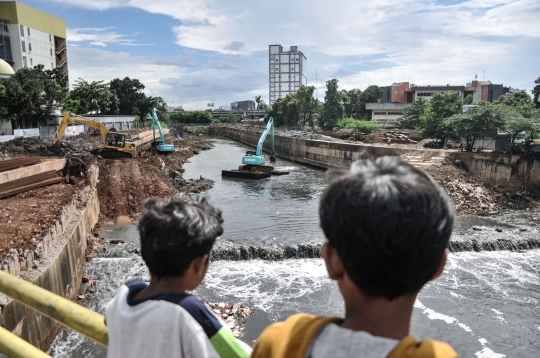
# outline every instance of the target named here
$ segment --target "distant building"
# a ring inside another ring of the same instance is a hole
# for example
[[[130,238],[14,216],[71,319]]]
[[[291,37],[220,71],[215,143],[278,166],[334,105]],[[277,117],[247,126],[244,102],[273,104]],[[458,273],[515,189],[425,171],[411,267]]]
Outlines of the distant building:
[[[419,98],[430,100],[435,93],[442,93],[452,91],[457,93],[463,99],[470,94],[473,96],[473,101],[486,101],[491,102],[496,100],[503,95],[512,93],[517,90],[509,87],[505,87],[501,84],[493,84],[489,81],[479,81],[475,80],[465,85],[448,84],[444,85],[426,85],[420,86],[406,82],[400,82],[384,87],[384,92],[378,103],[366,103],[366,109],[371,111],[369,118],[373,121],[380,123],[382,125],[393,125],[399,120],[410,103]]]
[[[244,101],[240,101],[231,103],[231,110],[249,110],[256,109],[256,102],[251,100],[248,100]]]
[[[5,61],[1,59],[0,60],[0,78],[7,78],[11,76],[15,73],[12,67]]]
[[[296,92],[303,85],[307,85],[307,79],[305,75],[306,70],[307,60],[303,53],[298,50],[297,46],[291,46],[289,51],[283,51],[282,45],[269,45],[269,104],[271,105],[278,99],[286,96],[287,94]]]
[[[66,42],[66,26],[64,20],[18,2],[14,1],[0,1],[0,58],[10,64],[15,71],[27,67],[33,67],[40,64],[46,69],[59,68],[65,76],[68,76],[68,66]]]

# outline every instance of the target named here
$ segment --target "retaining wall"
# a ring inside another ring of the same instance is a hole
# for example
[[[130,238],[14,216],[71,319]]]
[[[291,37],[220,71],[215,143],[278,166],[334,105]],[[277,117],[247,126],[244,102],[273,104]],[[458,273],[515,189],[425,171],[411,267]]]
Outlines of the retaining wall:
[[[275,147],[276,155],[294,161],[322,168],[349,167],[353,161],[363,158],[376,158],[382,156],[389,155],[394,156],[409,153],[419,152],[418,149],[397,148],[383,146],[315,140],[275,135]],[[247,127],[211,126],[209,133],[213,135],[219,135],[227,137],[252,146],[256,146],[262,133],[262,129]],[[271,150],[271,140],[269,135],[264,144],[263,149],[269,153]]]
[[[276,155],[291,160],[323,168],[342,167],[349,167],[353,161],[363,158],[375,158],[387,155],[398,155],[423,151],[423,149],[394,148],[381,145],[375,145],[351,143],[345,143],[297,138],[275,135],[275,145]],[[533,158],[527,159],[519,156],[484,153],[474,153],[454,152],[450,154],[455,160],[459,159],[463,168],[490,185],[500,187],[507,186],[512,177],[518,177],[527,185],[540,189],[540,159]],[[252,146],[256,146],[263,130],[258,128],[233,126],[210,126],[209,134],[224,136]],[[271,152],[271,141],[269,135],[264,143],[263,150]],[[429,150],[435,155],[441,155],[441,153],[449,153],[443,150],[439,151]]]
[[[486,153],[453,153],[452,157],[460,161],[463,167],[472,174],[489,184],[496,187],[505,187],[510,181],[512,177],[516,177],[524,181],[524,185],[540,189],[540,159],[536,158],[526,158],[516,155],[506,155]]]
[[[351,143],[334,142],[310,139],[306,139],[276,135],[274,137],[275,148],[277,156],[297,162],[312,165],[321,168],[348,167],[356,160],[364,158],[370,158],[374,159],[386,155],[399,155],[409,153],[417,153],[419,149],[398,148],[382,146]],[[262,133],[262,129],[247,127],[210,126],[210,134],[224,136],[252,146],[256,146]],[[262,148],[269,153],[272,149],[272,144],[268,136]]]
[[[10,258],[1,263],[3,270],[23,278],[54,293],[69,299],[74,298],[78,291],[81,283],[85,265],[85,254],[87,246],[87,238],[97,222],[100,209],[97,192],[95,186],[98,174],[98,168],[94,165],[90,168],[87,178],[87,186],[81,191],[75,195],[72,201],[62,209],[61,215],[33,251],[18,252],[10,249]],[[35,311],[16,301],[9,299],[4,295],[0,295],[2,310],[0,321],[4,327],[42,350],[46,350],[54,339],[61,328],[60,324],[43,316]]]

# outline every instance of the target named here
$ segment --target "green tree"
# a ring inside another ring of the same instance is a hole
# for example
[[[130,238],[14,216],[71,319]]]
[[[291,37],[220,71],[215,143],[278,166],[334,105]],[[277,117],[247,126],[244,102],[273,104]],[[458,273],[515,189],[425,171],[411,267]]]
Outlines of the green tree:
[[[487,102],[481,102],[478,106],[470,108],[467,112],[463,113],[455,114],[444,120],[444,123],[447,128],[452,128],[455,134],[470,139],[471,144],[468,149],[470,152],[474,146],[474,143],[477,138],[494,137],[496,134],[498,129],[504,128],[505,122],[505,118],[508,114],[506,109],[498,105]]]
[[[88,82],[83,79],[79,78],[75,83],[64,103],[64,108],[78,114],[99,113],[101,114],[106,113],[117,112],[117,100],[115,94],[110,91],[108,84],[102,82],[105,81],[96,81]]]
[[[492,103],[499,105],[503,105],[516,111],[520,113],[523,117],[530,118],[532,114],[535,109],[531,98],[529,94],[527,94],[525,90],[521,90],[511,95],[502,96]]]
[[[44,70],[44,65],[39,65],[32,68],[22,68],[9,78],[1,80],[4,88],[4,95],[0,97],[0,110],[4,119],[12,121],[12,127],[16,128],[19,126],[23,128],[35,127],[49,116],[53,108],[59,103],[63,101],[66,92],[64,88],[56,82],[54,71],[48,70]]]
[[[160,119],[166,120],[167,114],[167,105],[164,101],[162,97],[157,97],[147,96],[143,94],[142,95],[139,100],[136,104],[137,114],[140,118],[145,119],[150,116],[153,108],[157,108],[156,109],[157,114]]]
[[[463,101],[457,92],[449,91],[442,93],[435,93],[430,101],[428,106],[426,106],[424,114],[421,118],[421,124],[418,128],[419,134],[426,138],[433,138],[443,140],[448,136],[452,136],[452,128],[443,123],[444,119],[449,118],[454,115],[462,112]]]
[[[532,92],[533,96],[533,104],[535,107],[536,108],[540,108],[540,77],[538,77],[534,82],[536,85],[531,92]]]
[[[383,88],[376,85],[370,85],[363,91],[360,98],[361,104],[361,114],[357,118],[366,118],[367,111],[366,110],[366,103],[377,103],[382,96],[384,92]]]
[[[420,97],[413,102],[412,102],[410,106],[405,109],[404,114],[401,120],[401,126],[405,128],[416,128],[422,126],[422,118],[425,114],[426,108],[428,106],[428,102],[425,98]]]
[[[336,127],[342,129],[357,129],[363,133],[369,133],[374,130],[378,130],[380,126],[376,123],[371,121],[363,121],[350,117],[348,118],[343,118],[337,121]]]
[[[344,116],[347,117],[360,118],[364,115],[365,111],[365,102],[363,102],[362,93],[361,89],[353,89],[348,91],[343,89],[341,92],[341,96],[343,104],[344,112]]]
[[[268,109],[268,105],[262,100],[261,96],[255,96],[255,101],[257,104],[257,109],[263,110],[267,110]]]
[[[298,100],[298,114],[304,125],[308,125],[313,127],[316,118],[318,113],[318,101],[313,96],[315,90],[315,86],[301,86],[297,92],[296,96]]]
[[[473,103],[473,98],[472,94],[468,94],[465,98],[463,102],[464,105],[469,105]]]
[[[342,118],[344,113],[342,101],[341,94],[338,90],[338,79],[332,79],[326,82],[327,89],[325,93],[325,98],[322,116],[321,117],[322,122],[319,124],[325,129],[330,129],[334,128],[338,119]]]
[[[126,76],[123,80],[118,78],[112,80],[109,84],[110,90],[118,97],[118,113],[111,112],[106,114],[114,114],[131,115],[138,114],[138,109],[139,101],[144,100],[144,95],[143,91],[145,87],[138,79],[132,79]]]

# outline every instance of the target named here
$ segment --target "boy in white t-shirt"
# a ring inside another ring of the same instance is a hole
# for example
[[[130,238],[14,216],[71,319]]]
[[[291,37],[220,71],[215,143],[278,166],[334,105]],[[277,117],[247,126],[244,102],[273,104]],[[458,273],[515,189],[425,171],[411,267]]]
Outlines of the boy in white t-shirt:
[[[210,206],[204,198],[191,198],[185,197],[166,201],[154,198],[147,199],[143,205],[142,216],[138,225],[141,243],[141,254],[151,274],[151,282],[147,284],[140,280],[131,281],[122,286],[117,295],[106,307],[106,320],[109,330],[109,340],[108,357],[232,357],[249,357],[250,351],[248,346],[236,340],[229,328],[209,310],[207,306],[195,296],[185,292],[194,290],[203,280],[209,265],[211,251],[215,240],[223,233],[221,212]]]

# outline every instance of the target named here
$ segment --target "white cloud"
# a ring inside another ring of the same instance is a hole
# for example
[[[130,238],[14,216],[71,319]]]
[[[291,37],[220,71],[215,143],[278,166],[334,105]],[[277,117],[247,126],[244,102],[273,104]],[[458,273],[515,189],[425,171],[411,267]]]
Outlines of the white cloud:
[[[131,0],[82,2],[74,0],[55,0],[70,5],[101,10],[122,7],[133,7],[155,14],[167,15],[178,22],[170,24],[178,45],[191,49],[209,51],[215,59],[204,65],[190,56],[154,62],[155,76],[162,79],[150,87],[177,91],[183,81],[198,81],[207,85],[213,81],[231,80],[230,85],[239,84],[238,88],[229,90],[225,85],[208,86],[208,96],[213,92],[250,95],[249,88],[267,93],[266,54],[269,44],[298,45],[308,58],[308,82],[314,83],[315,69],[318,69],[319,97],[324,93],[324,81],[338,74],[343,88],[362,87],[372,84],[386,85],[399,80],[409,80],[415,83],[463,83],[470,80],[476,71],[481,77],[484,69],[488,80],[529,90],[540,73],[540,0],[472,0],[451,4],[442,4],[434,0],[426,1],[399,0],[363,1],[338,0],[330,1],[287,1],[259,2],[203,0],[199,1]],[[68,35],[68,41],[88,41],[97,46],[105,46],[110,43],[135,44],[133,37],[119,34],[112,28],[95,29],[72,29]],[[244,66],[243,73],[229,61],[242,59],[237,66]],[[171,66],[181,74],[160,72]],[[139,76],[137,72],[132,71],[130,76]],[[113,64],[121,60],[111,59]],[[252,70],[256,75],[249,78]],[[171,85],[176,79],[178,86]]]
[[[93,45],[104,47],[106,47],[110,44],[116,44],[132,46],[143,46],[143,44],[136,43],[134,39],[130,38],[129,35],[117,33],[114,29],[114,27],[105,27],[101,28],[67,28],[67,37],[69,42],[82,42],[86,41]]]

